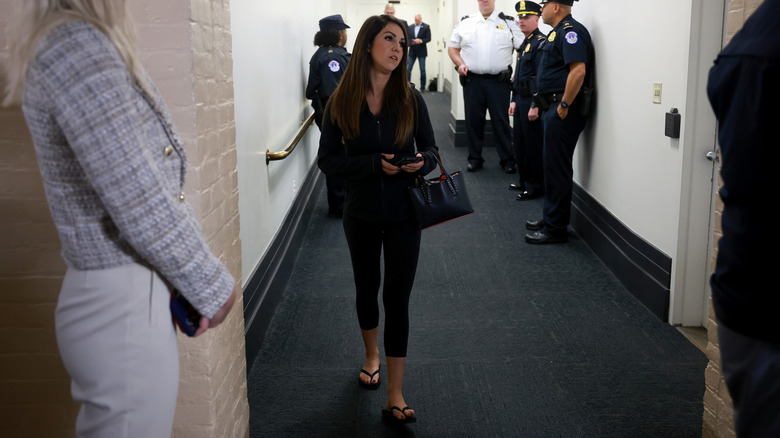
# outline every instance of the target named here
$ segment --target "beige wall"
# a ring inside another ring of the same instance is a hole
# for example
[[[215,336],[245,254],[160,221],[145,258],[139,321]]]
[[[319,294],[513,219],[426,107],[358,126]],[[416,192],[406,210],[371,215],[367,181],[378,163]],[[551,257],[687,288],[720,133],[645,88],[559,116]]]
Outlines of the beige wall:
[[[705,371],[705,386],[703,424],[703,438],[730,438],[735,437],[732,401],[720,372],[720,354],[716,323],[713,308],[710,299],[710,315],[707,328],[709,340],[706,353],[710,361]],[[749,16],[759,7],[763,0],[729,0],[724,46],[742,26]],[[716,202],[715,227],[714,233],[716,241],[722,236],[721,217],[723,206],[722,201],[718,195]],[[716,242],[712,264],[712,270],[714,270],[718,247]],[[723,184],[719,177],[719,185]]]
[[[68,377],[59,361],[53,328],[53,314],[64,266],[60,258],[58,240],[48,212],[31,142],[19,108],[0,109],[0,436],[25,436],[48,437],[71,436],[77,407],[70,397]],[[229,0],[176,0],[165,2],[138,0],[130,3],[139,31],[139,43],[143,62],[169,105],[175,122],[185,143],[188,160],[188,177],[185,192],[204,226],[204,232],[212,249],[225,261],[236,279],[241,279],[241,251],[238,206]],[[240,294],[233,311],[222,326],[195,340],[180,335],[181,383],[173,436],[190,437],[248,437],[249,410],[246,395],[246,368],[243,335],[242,300]],[[2,36],[14,0],[0,0],[0,32]],[[5,56],[5,39],[0,35],[0,60]]]

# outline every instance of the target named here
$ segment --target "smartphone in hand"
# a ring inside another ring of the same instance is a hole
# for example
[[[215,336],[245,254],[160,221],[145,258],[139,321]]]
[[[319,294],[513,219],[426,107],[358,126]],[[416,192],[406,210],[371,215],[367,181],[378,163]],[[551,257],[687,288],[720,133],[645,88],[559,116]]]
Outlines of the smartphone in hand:
[[[398,156],[386,161],[398,167],[411,163],[414,163],[423,161],[423,157],[413,156],[405,155],[407,156]]]
[[[170,308],[175,321],[183,333],[190,337],[194,336],[199,326],[201,315],[186,299],[177,289],[174,293],[170,303]]]

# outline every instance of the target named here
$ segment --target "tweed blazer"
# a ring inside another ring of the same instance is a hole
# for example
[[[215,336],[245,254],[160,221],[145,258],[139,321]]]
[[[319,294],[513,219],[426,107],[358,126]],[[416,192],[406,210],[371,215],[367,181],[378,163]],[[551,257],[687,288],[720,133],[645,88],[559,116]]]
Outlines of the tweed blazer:
[[[232,293],[234,280],[222,262],[210,251],[191,208],[183,199],[185,156],[167,109],[159,94],[153,87],[146,92],[131,75],[114,45],[98,28],[81,21],[71,21],[57,27],[42,39],[29,66],[21,106],[31,133],[50,210],[61,241],[62,256],[68,266],[80,270],[104,269],[131,263],[148,264],[181,293],[205,316],[211,318]]]

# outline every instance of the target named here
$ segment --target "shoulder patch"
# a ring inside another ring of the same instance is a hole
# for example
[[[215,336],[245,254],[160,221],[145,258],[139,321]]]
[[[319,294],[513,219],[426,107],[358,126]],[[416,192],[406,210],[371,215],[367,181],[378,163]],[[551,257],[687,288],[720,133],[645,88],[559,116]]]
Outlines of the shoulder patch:
[[[577,32],[573,31],[568,31],[570,32],[566,33],[565,38],[567,42],[568,43],[572,45],[577,43],[578,39],[578,37]]]
[[[329,69],[333,72],[337,72],[341,69],[340,64],[337,60],[331,60],[328,64]]]

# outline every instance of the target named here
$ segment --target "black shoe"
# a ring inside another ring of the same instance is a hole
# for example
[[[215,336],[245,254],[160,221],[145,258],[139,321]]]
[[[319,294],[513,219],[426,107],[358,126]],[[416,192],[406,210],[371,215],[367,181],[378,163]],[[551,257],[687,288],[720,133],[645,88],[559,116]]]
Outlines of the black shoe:
[[[516,200],[521,201],[536,199],[542,196],[544,194],[541,192],[532,192],[525,190],[524,191],[517,195]]]
[[[380,373],[379,367],[374,373],[370,373],[364,369],[360,370],[362,374],[365,374],[369,376],[369,383],[366,383],[359,379],[358,382],[360,386],[366,389],[372,390],[376,390],[380,386],[381,382],[380,378],[377,378],[377,382],[373,382],[373,378]]]
[[[525,188],[523,184],[513,183],[512,182],[509,186],[509,189],[512,190],[521,191],[521,192],[525,191]]]
[[[503,170],[506,174],[513,174],[517,172],[517,170],[515,166],[511,165],[509,166],[502,166]]]
[[[526,221],[525,226],[527,230],[533,231],[537,231],[542,229],[543,227],[543,221],[541,218],[540,220],[534,221],[529,221],[531,220]]]
[[[536,231],[532,233],[525,235],[525,241],[530,244],[543,244],[560,243],[564,243],[568,240],[567,236],[556,236],[548,234],[542,231]]]
[[[467,171],[472,172],[474,172],[480,169],[482,169],[483,166],[482,163],[469,163],[467,166]]]

